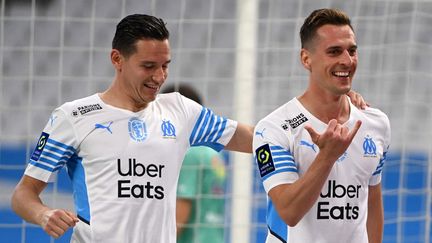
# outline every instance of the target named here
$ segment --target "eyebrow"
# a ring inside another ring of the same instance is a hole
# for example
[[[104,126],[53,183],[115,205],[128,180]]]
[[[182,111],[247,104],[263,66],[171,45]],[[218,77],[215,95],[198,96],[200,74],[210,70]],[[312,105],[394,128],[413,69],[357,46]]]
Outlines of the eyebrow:
[[[154,64],[159,63],[154,61],[148,61],[144,60],[140,62],[143,64]],[[167,61],[162,64],[167,64],[171,63],[171,59]]]
[[[326,48],[327,50],[338,49],[343,49],[340,45],[336,45],[334,46],[330,46]],[[357,45],[356,45],[352,45],[347,49],[356,49],[357,51],[358,47]]]

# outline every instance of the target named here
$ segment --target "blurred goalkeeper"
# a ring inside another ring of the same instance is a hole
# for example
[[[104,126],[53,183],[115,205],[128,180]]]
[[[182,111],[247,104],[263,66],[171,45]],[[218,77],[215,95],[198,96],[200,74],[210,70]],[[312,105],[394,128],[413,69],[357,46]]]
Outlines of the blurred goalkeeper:
[[[256,125],[253,143],[255,158],[264,187],[268,195],[267,218],[268,232],[266,242],[296,242],[324,242],[377,243],[382,241],[383,225],[383,211],[381,189],[381,174],[390,142],[390,124],[387,116],[378,109],[369,108],[358,110],[345,95],[350,91],[357,64],[357,45],[355,35],[349,17],[341,11],[334,9],[319,9],[311,13],[306,19],[300,31],[302,48],[300,52],[301,63],[309,73],[309,85],[303,94],[291,100],[265,117]]]
[[[224,148],[238,151],[251,153],[253,127],[216,115],[209,109],[177,93],[157,95],[168,76],[168,67],[171,60],[168,31],[163,20],[152,16],[135,14],[126,17],[119,22],[112,44],[111,61],[115,71],[115,77],[110,87],[105,91],[88,97],[65,103],[54,111],[42,133],[23,177],[17,186],[12,197],[12,208],[26,221],[40,225],[46,233],[56,238],[62,236],[67,229],[74,226],[71,242],[155,243],[160,242],[165,243],[176,242],[176,230],[175,211],[177,182],[182,161],[189,146],[207,146],[218,151]],[[73,193],[76,213],[60,209],[50,208],[41,201],[40,194],[49,182],[54,181],[59,170],[66,166],[73,186]]]

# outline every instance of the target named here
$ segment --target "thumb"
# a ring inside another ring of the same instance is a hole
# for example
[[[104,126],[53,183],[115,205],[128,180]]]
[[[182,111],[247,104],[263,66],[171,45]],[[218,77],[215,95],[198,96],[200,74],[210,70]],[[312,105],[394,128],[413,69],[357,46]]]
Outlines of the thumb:
[[[73,213],[67,210],[64,211],[68,214],[69,218],[70,217],[74,220],[72,221],[78,222],[79,220],[77,216]]]
[[[316,144],[320,136],[311,126],[307,124],[307,125],[304,126],[304,129],[307,130],[311,137],[313,142]]]

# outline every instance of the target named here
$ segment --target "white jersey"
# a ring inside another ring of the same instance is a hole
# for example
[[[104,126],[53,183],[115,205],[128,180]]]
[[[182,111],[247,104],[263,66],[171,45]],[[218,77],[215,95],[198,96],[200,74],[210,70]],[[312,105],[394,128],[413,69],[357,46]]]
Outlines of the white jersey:
[[[46,126],[32,155],[24,174],[46,182],[51,182],[62,167],[66,166],[73,186],[73,197],[78,216],[81,220],[74,229],[71,242],[129,242],[133,243],[152,242],[176,242],[176,232],[175,208],[177,184],[182,161],[188,147],[202,145],[211,147],[219,151],[230,141],[238,123],[215,115],[210,110],[189,99],[182,96],[178,93],[161,94],[142,111],[134,112],[114,107],[104,103],[97,94],[65,104],[55,110]]]
[[[295,227],[289,227],[281,219],[268,196],[267,215],[268,233],[266,242],[314,243],[325,242],[331,243],[340,242],[363,243],[368,241],[366,226],[368,202],[368,186],[380,184],[381,178],[381,172],[390,140],[390,125],[387,116],[379,110],[371,108],[359,110],[350,103],[350,119],[344,124],[352,130],[357,120],[361,120],[362,124],[348,149],[335,163],[331,171],[318,199],[312,207]],[[311,140],[309,133],[303,128],[305,124],[310,124],[318,133],[322,133],[328,126],[308,112],[296,98],[294,98],[264,118],[257,124],[253,141],[254,155],[262,180],[265,189],[267,193],[277,185],[293,183],[306,172],[320,150]]]

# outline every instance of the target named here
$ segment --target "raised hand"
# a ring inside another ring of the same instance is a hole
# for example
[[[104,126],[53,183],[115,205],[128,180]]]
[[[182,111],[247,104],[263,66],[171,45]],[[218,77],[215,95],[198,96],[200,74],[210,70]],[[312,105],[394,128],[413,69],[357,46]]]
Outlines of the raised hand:
[[[359,129],[361,125],[361,121],[357,121],[353,129],[349,131],[348,127],[338,123],[335,119],[330,120],[326,129],[322,134],[318,134],[310,125],[305,125],[305,129],[307,130],[311,137],[313,142],[319,147],[320,153],[333,163],[344,153],[351,143],[354,137]]]

